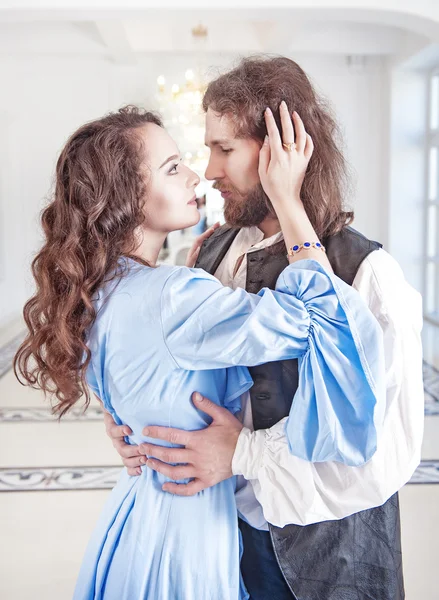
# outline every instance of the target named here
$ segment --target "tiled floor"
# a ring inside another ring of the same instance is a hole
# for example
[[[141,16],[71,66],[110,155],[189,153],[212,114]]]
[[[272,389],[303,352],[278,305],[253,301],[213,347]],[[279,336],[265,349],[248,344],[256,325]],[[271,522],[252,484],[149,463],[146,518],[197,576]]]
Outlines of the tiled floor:
[[[423,331],[422,335],[423,339],[424,358],[427,363],[431,365],[439,371],[439,328],[427,322],[424,322]]]
[[[60,424],[51,417],[47,405],[39,392],[20,386],[9,369],[0,379],[0,529],[1,533],[0,556],[0,599],[5,600],[67,600],[71,597],[77,573],[88,538],[107,495],[119,472],[120,461],[104,431],[99,406],[94,403],[84,418],[79,411]],[[437,558],[439,554],[439,440],[439,416],[433,407],[432,412],[426,419],[423,455],[424,461],[413,480],[401,492],[404,563],[407,600],[437,600]],[[436,390],[438,384],[431,372],[429,385]]]

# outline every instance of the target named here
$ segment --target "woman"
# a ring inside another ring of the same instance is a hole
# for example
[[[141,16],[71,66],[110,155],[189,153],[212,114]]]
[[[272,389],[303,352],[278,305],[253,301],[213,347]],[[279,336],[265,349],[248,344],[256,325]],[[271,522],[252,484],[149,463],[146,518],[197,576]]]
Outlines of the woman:
[[[275,209],[289,249],[308,239],[316,244],[308,249],[290,251],[291,265],[281,274],[276,291],[263,290],[258,296],[225,288],[213,277],[195,268],[156,266],[157,257],[168,232],[195,225],[199,217],[194,192],[199,178],[181,162],[178,150],[156,116],[130,106],[80,128],[67,143],[57,163],[55,197],[41,216],[47,241],[32,264],[38,290],[23,310],[30,333],[17,353],[15,366],[26,382],[56,397],[54,409],[61,417],[84,395],[89,402],[87,383],[118,423],[125,423],[133,430],[132,443],[150,441],[140,434],[145,423],[192,429],[204,427],[208,419],[191,404],[191,394],[197,390],[234,413],[240,411],[240,395],[253,384],[245,366],[301,356],[301,375],[307,390],[296,392],[295,405],[302,414],[302,428],[293,449],[299,455],[361,463],[370,458],[384,400],[380,329],[354,290],[334,276],[300,201],[300,187],[314,147],[296,113],[293,125],[286,106],[281,106],[282,138],[270,110],[264,116],[269,135],[260,150],[260,180]],[[234,600],[248,598],[239,575],[240,546],[232,478],[189,498],[163,493],[164,476],[145,467],[140,478],[131,478],[124,472],[109,498],[88,547],[75,592],[76,600],[94,599],[115,600]],[[313,411],[316,407],[320,418],[337,411],[320,381],[331,377],[332,395],[337,388],[338,417],[341,429],[332,436],[326,431],[323,457]],[[343,359],[335,372],[333,359]],[[337,438],[350,452],[344,455]]]

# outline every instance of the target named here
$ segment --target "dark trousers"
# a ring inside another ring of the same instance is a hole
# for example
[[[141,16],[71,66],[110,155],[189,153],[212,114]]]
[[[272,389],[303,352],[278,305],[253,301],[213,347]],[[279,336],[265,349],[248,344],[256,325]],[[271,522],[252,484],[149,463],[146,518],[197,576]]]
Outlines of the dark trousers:
[[[241,561],[241,572],[246,586],[252,600],[296,600],[284,579],[276,559],[269,531],[258,530],[248,525],[244,520],[239,519],[239,525],[242,537],[243,547],[243,555]]]

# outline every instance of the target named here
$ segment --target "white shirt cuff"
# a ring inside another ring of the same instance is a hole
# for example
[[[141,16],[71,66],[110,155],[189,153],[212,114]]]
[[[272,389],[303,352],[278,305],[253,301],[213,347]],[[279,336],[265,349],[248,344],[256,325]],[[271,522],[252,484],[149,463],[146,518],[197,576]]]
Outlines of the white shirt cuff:
[[[234,475],[243,475],[248,480],[257,478],[257,475],[262,465],[263,455],[265,447],[265,443],[267,435],[265,430],[252,431],[244,426],[239,436],[232,462],[232,471]]]

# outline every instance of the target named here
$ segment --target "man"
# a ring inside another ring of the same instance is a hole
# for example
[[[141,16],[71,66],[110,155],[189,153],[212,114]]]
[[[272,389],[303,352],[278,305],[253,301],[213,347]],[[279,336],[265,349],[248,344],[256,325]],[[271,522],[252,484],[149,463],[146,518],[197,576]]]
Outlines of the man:
[[[246,58],[237,67],[209,84],[203,104],[206,115],[206,143],[212,151],[206,175],[223,194],[226,225],[216,230],[203,244],[196,265],[217,276],[223,284],[256,293],[263,287],[273,288],[287,262],[281,229],[258,179],[258,155],[265,133],[262,115],[267,105],[276,113],[281,100],[299,113],[316,147],[302,186],[302,200],[312,223],[324,245],[335,273],[359,291],[383,328],[386,354],[387,400],[385,423],[379,438],[377,452],[365,466],[356,468],[336,463],[309,463],[290,454],[285,434],[285,424],[298,383],[298,361],[286,361],[250,368],[255,385],[243,402],[243,423],[205,398],[194,399],[198,408],[212,416],[212,424],[202,431],[190,432],[148,426],[148,435],[186,446],[187,462],[193,468],[193,481],[186,485],[167,483],[164,490],[188,496],[235,474],[240,476],[236,497],[244,546],[241,570],[252,600],[400,600],[404,598],[397,491],[408,481],[419,462],[423,425],[423,396],[420,335],[421,323],[420,297],[405,281],[398,264],[378,245],[347,226],[354,214],[345,211],[342,204],[345,163],[334,139],[335,124],[301,68],[291,60],[279,57],[270,59]],[[138,447],[126,446],[122,440],[126,427],[115,427],[107,415],[107,428],[132,475],[141,463],[177,480],[167,449],[147,444]]]

